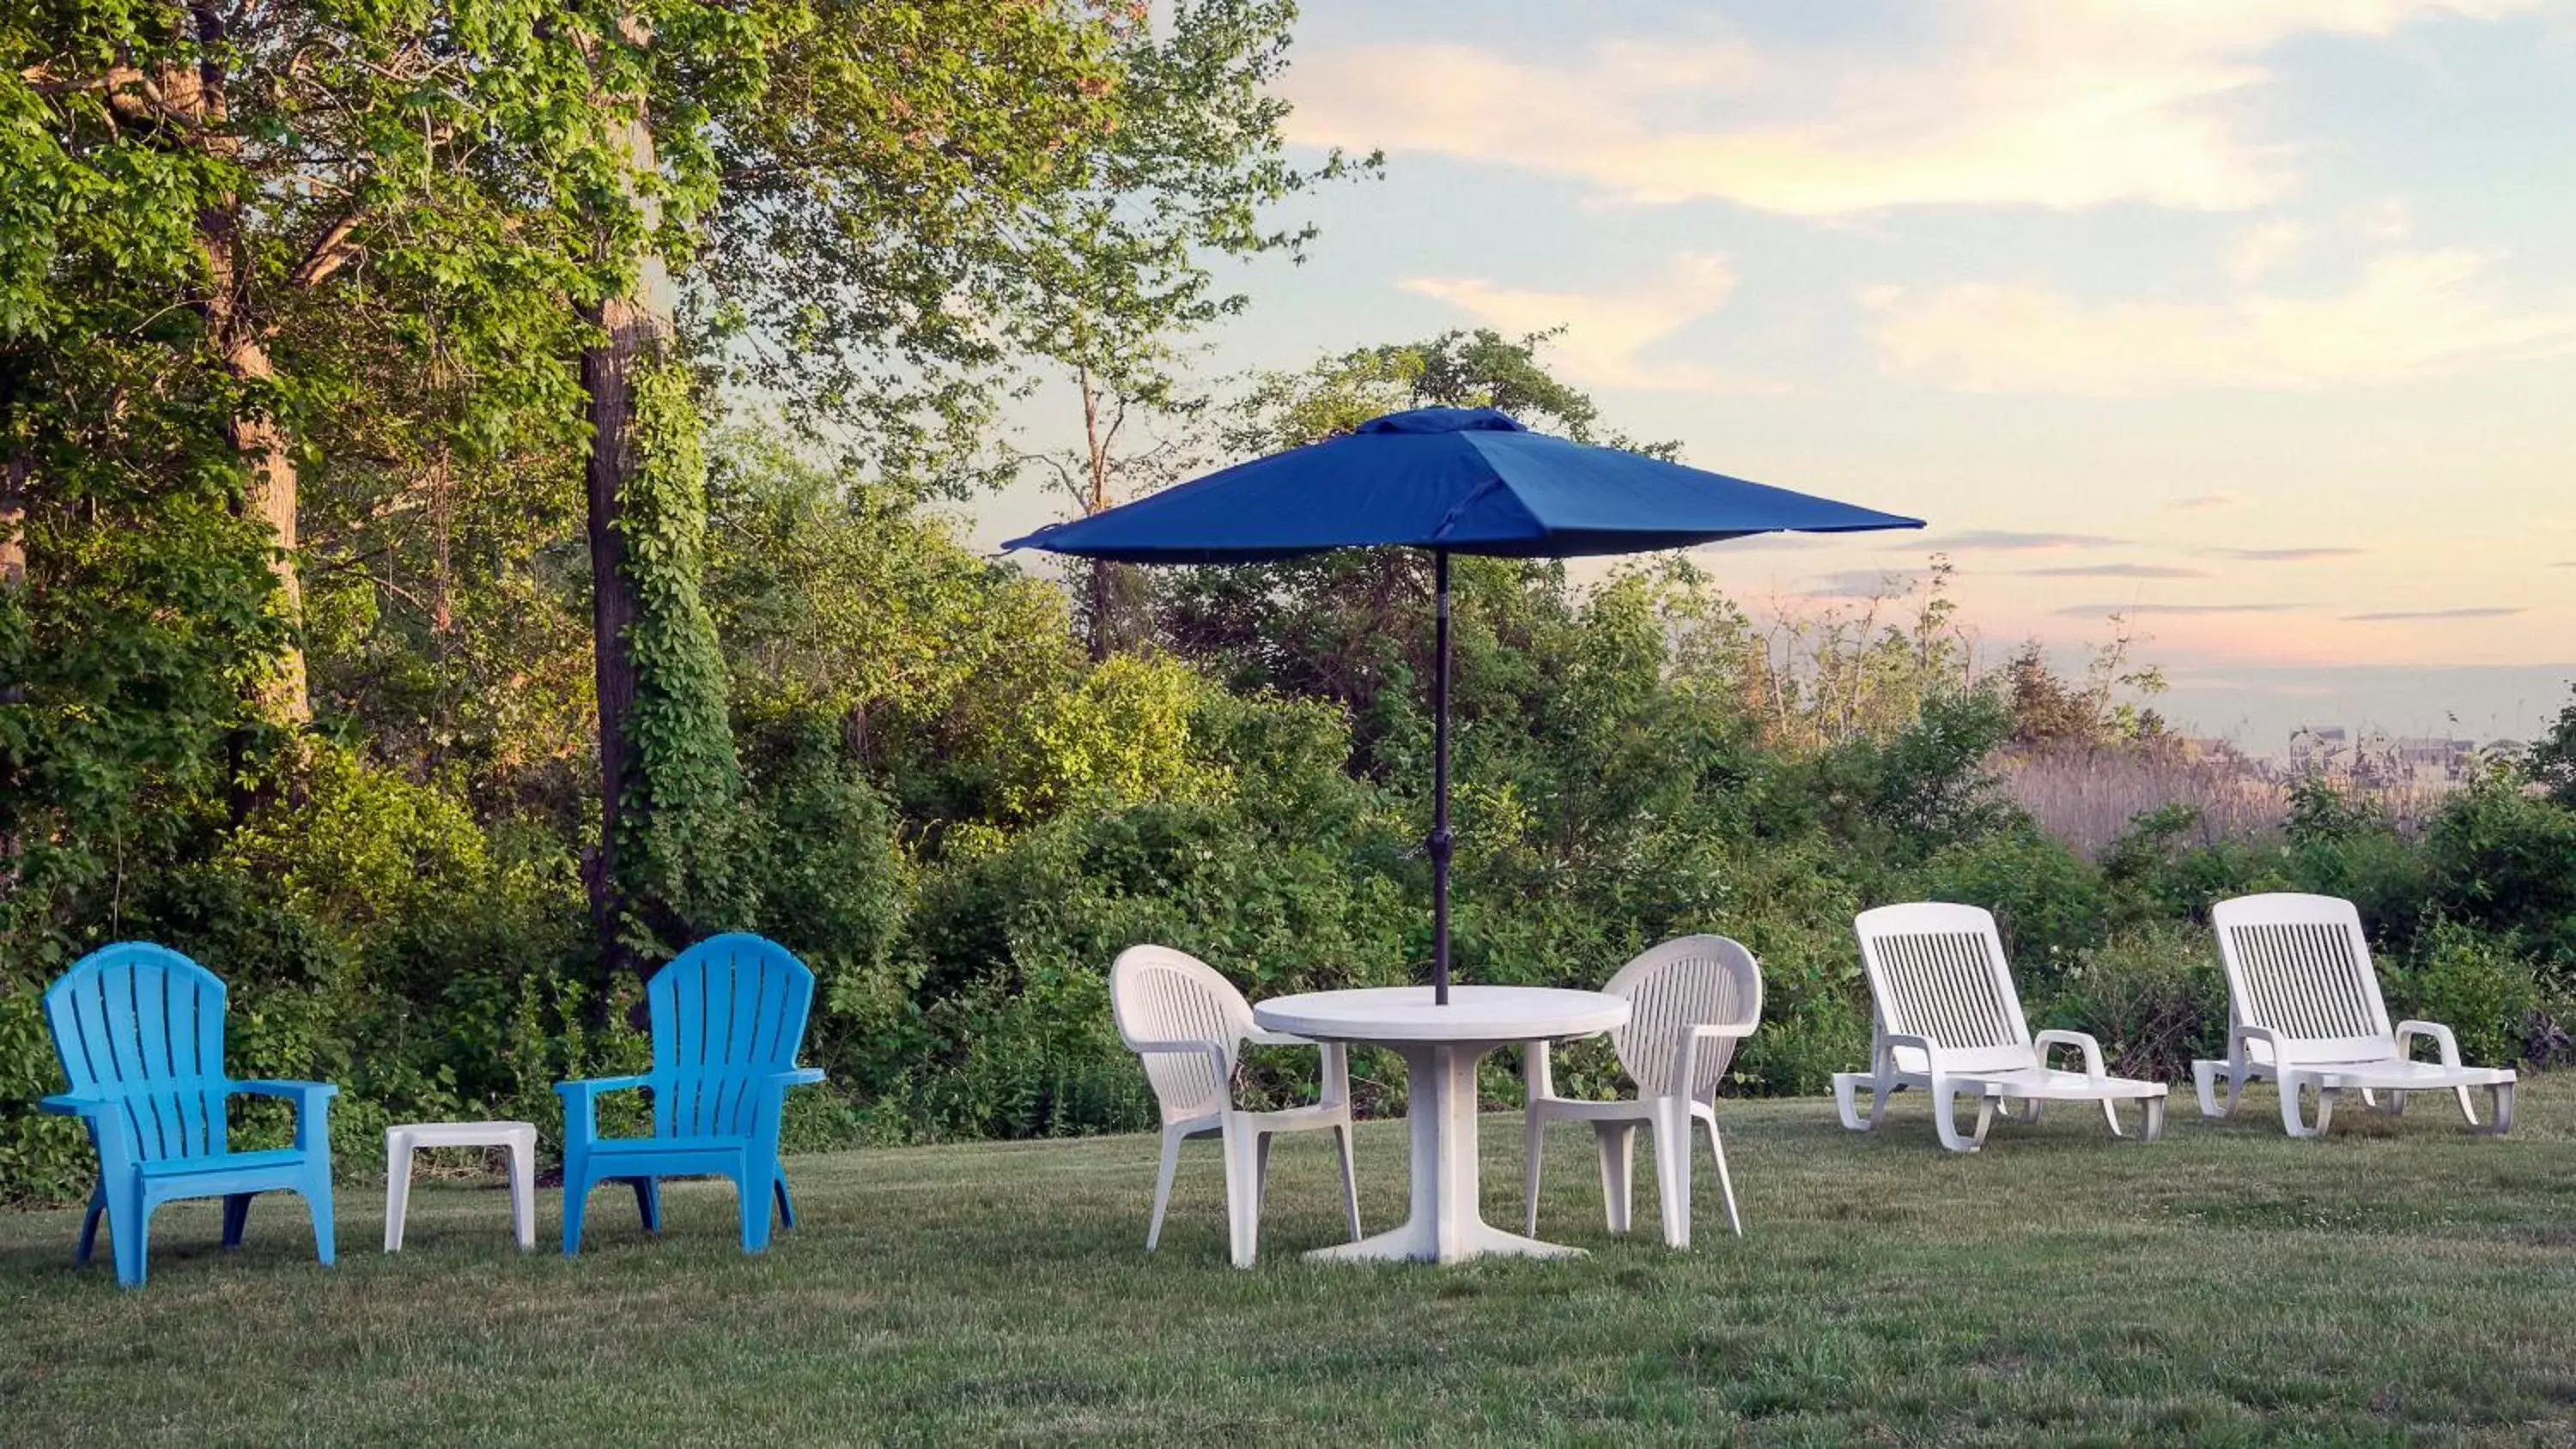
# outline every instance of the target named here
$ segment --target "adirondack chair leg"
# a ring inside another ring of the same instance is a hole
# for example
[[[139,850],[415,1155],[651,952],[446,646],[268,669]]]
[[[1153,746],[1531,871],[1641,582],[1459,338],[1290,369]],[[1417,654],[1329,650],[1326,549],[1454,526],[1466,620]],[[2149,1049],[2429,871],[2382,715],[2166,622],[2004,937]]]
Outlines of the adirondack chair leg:
[[[222,1246],[229,1250],[239,1250],[243,1245],[252,1193],[231,1194],[224,1198]]]
[[[746,1169],[735,1177],[743,1251],[749,1253],[763,1252],[769,1246],[772,1202],[772,1195],[766,1175]]]
[[[109,1229],[117,1279],[121,1287],[142,1287],[147,1276],[149,1222],[152,1205],[141,1199],[139,1185],[134,1192],[117,1195],[124,1201],[111,1200],[109,1211]]]
[[[780,1224],[790,1230],[796,1228],[796,1218],[787,1180],[782,1171],[775,1171],[772,1178],[772,1187]]]
[[[1632,1122],[1595,1122],[1607,1229],[1615,1235],[1631,1231],[1633,1206],[1633,1169],[1635,1126]]]
[[[1168,1127],[1163,1134],[1160,1167],[1146,1245],[1148,1253],[1155,1251],[1165,1219],[1171,1192],[1174,1183],[1182,1135]]]
[[[107,1208],[107,1196],[104,1181],[95,1186],[88,1202],[76,1251],[75,1265],[86,1265],[92,1258],[99,1224]]]
[[[1346,1212],[1352,1242],[1361,1241],[1363,1234],[1356,1191],[1353,1125],[1346,1121],[1332,1129],[1337,1142]]]
[[[1687,1098],[1677,1095],[1658,1099],[1652,1125],[1658,1175],[1659,1210],[1667,1248],[1685,1249],[1690,1246],[1691,1127]]]
[[[573,1170],[568,1169],[564,1181],[562,1216],[562,1253],[568,1257],[578,1255],[585,1217],[590,1184]]]
[[[658,1234],[661,1229],[661,1209],[658,1190],[658,1178],[646,1176],[629,1179],[635,1195],[643,1228],[648,1233]]]
[[[1712,1115],[1705,1122],[1715,1161],[1730,1232],[1737,1237],[1743,1236],[1740,1218],[1719,1128]]]
[[[1536,1237],[1537,1231],[1539,1190],[1541,1186],[1546,1119],[1533,1105],[1525,1119],[1524,1145],[1525,1149],[1524,1187],[1525,1203],[1525,1236]]]
[[[301,1192],[306,1199],[315,1237],[318,1261],[324,1266],[333,1266],[336,1260],[336,1246],[333,1193],[327,1166],[322,1166],[307,1177]],[[243,1211],[246,1217],[248,1199],[246,1195],[241,1199]]]

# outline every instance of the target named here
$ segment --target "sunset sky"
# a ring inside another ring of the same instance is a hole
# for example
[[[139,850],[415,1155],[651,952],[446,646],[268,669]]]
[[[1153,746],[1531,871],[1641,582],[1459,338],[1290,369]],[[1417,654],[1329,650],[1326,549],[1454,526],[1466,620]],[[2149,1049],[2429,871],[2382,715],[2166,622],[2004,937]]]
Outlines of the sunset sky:
[[[1323,233],[1307,265],[1245,272],[1253,305],[1204,362],[1211,375],[1468,326],[1569,329],[1552,357],[1629,434],[1680,440],[1694,464],[1930,518],[1928,533],[1716,546],[1702,558],[1748,604],[1847,595],[1946,549],[1986,656],[2036,636],[2069,652],[2108,635],[2107,614],[2126,610],[2173,681],[2168,713],[2268,752],[2302,721],[2525,738],[2564,701],[2576,667],[2576,0],[1949,0],[1945,3],[1489,4],[1308,0],[1288,84],[1297,144],[1386,150],[1386,177],[1314,200]],[[987,504],[975,533],[987,541],[1056,507],[1030,489]]]

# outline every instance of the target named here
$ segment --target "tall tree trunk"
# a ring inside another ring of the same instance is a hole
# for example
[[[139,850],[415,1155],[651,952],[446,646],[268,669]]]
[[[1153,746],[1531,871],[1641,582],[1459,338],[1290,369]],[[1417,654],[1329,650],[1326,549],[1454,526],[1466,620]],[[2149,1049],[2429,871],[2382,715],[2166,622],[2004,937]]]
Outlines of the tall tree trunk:
[[[585,876],[606,984],[634,966],[620,924],[627,903],[620,899],[618,843],[631,809],[649,808],[642,792],[632,792],[637,770],[627,726],[637,698],[638,672],[630,634],[640,614],[638,592],[628,569],[622,522],[624,489],[640,464],[635,388],[639,376],[665,358],[674,334],[666,274],[658,260],[649,257],[632,294],[611,298],[583,314],[600,332],[599,341],[584,350],[580,367],[592,437],[586,462],[587,530],[594,598],[594,663],[601,787],[601,828]],[[627,177],[649,176],[657,167],[649,125],[640,115],[626,123],[621,139]]]
[[[1078,382],[1085,423],[1086,494],[1083,500],[1085,516],[1098,514],[1110,506],[1108,485],[1113,441],[1123,418],[1123,405],[1105,417],[1103,391],[1088,367],[1078,368]],[[1106,559],[1090,561],[1088,573],[1088,654],[1095,663],[1108,659],[1119,643],[1120,565]]]
[[[32,457],[23,449],[13,450],[0,474],[0,597],[13,598],[26,587],[25,523],[28,481],[32,472]],[[16,888],[22,847],[18,834],[5,817],[0,817],[0,895]],[[23,697],[23,684],[14,674],[0,675],[0,706],[18,703]],[[0,789],[14,796],[19,786],[13,769],[0,768]]]
[[[224,194],[200,209],[195,229],[207,266],[207,288],[197,305],[211,345],[232,379],[256,391],[272,385],[276,374],[250,306],[248,260],[241,232],[238,197]],[[269,526],[278,550],[272,558],[282,612],[291,629],[301,629],[301,592],[296,560],[298,477],[283,428],[264,405],[236,406],[227,422],[227,439],[248,471],[242,513]],[[191,145],[226,161],[238,157],[242,140],[230,132],[223,53],[230,37],[223,12],[209,3],[190,5],[202,54],[193,72],[177,69],[162,76],[162,105],[182,122]],[[300,642],[291,637],[273,672],[257,686],[257,702],[264,716],[281,723],[300,724],[311,718],[305,661]]]

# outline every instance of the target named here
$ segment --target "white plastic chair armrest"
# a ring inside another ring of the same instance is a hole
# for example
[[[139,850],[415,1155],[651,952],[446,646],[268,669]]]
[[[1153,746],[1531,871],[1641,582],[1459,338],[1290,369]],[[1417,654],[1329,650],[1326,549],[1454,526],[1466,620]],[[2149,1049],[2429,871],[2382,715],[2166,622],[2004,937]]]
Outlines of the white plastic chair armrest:
[[[1523,1072],[1526,1103],[1554,1097],[1550,1042],[1544,1038],[1523,1042]]]
[[[2437,1045],[2442,1065],[2456,1067],[2463,1064],[2452,1028],[2440,1023],[2418,1020],[2408,1020],[2397,1023],[2392,1036],[2400,1058],[2412,1059],[2411,1037],[2429,1036]]]
[[[1295,1034],[1255,1028],[1244,1035],[1244,1040],[1253,1044],[1271,1046],[1312,1046],[1321,1044],[1312,1039]]]
[[[2051,1047],[2073,1046],[2079,1049],[2084,1062],[2084,1072],[2089,1081],[2100,1082],[2107,1076],[2099,1043],[2092,1035],[2082,1032],[2063,1030],[2045,1030],[2035,1035],[2033,1042],[2043,1068],[2047,1066]]]
[[[1226,1052],[1216,1044],[1203,1041],[1181,1040],[1165,1041],[1131,1040],[1125,1043],[1130,1049],[1140,1055],[1166,1054],[1175,1055],[1202,1055],[1208,1058],[1217,1081],[1221,1084],[1230,1082],[1231,1072]]]

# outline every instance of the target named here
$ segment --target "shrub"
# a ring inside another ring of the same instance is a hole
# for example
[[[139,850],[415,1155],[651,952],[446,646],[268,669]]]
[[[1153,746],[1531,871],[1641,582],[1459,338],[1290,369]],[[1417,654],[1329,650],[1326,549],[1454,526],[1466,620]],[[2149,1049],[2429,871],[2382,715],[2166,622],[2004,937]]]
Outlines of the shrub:
[[[2169,1082],[2189,1082],[2192,1059],[2224,1055],[2228,996],[2212,938],[2207,933],[2176,923],[2158,923],[2126,932],[2087,950],[2030,1004],[2035,1026],[2083,1031],[2099,1039],[2108,1069],[2115,1074]]]
[[[2503,1066],[2523,1058],[2543,999],[2535,965],[2517,953],[2513,938],[2489,936],[2457,921],[2438,920],[2424,934],[2424,945],[2411,965],[2382,973],[2392,1017],[2438,1021],[2453,1028],[2464,1062]]]

